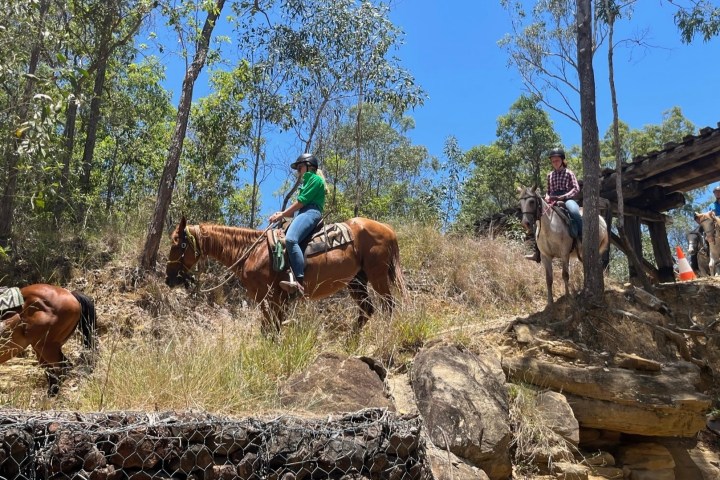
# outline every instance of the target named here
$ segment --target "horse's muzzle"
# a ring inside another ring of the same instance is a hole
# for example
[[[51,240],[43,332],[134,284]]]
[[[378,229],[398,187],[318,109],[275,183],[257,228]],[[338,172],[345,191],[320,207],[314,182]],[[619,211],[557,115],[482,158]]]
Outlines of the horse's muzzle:
[[[187,289],[191,288],[195,281],[194,277],[184,272],[180,272],[174,276],[166,276],[165,282],[170,288],[174,288],[178,286],[183,285]]]

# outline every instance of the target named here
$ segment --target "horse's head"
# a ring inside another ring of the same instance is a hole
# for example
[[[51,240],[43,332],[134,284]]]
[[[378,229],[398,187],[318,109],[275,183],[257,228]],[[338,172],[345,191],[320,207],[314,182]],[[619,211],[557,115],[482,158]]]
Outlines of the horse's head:
[[[532,188],[526,187],[518,187],[520,206],[522,217],[521,222],[524,228],[528,231],[532,231],[536,222],[540,217],[541,206],[542,204],[541,199],[537,191],[537,187],[533,186]]]
[[[700,225],[705,236],[707,242],[712,245],[716,242],[716,230],[718,226],[717,221],[715,214],[712,211],[707,213],[695,213],[694,217],[696,222]]]
[[[172,288],[182,284],[189,289],[195,280],[190,270],[199,259],[201,255],[200,249],[196,239],[188,229],[185,216],[183,215],[178,226],[171,234],[172,245],[168,257],[166,268],[166,276],[165,283]]]

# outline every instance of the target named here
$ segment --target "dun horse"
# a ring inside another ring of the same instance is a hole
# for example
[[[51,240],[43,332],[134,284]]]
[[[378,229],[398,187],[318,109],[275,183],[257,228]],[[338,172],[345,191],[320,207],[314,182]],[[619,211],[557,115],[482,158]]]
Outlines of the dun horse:
[[[213,258],[232,270],[239,278],[249,297],[260,305],[264,319],[262,327],[263,334],[279,333],[284,317],[284,307],[291,296],[279,287],[279,282],[287,278],[287,273],[274,271],[267,242],[263,237],[265,232],[251,229],[210,224],[187,225],[184,215],[171,236],[172,244],[168,257],[166,272],[166,284],[171,287],[183,284],[188,288],[193,279],[190,270],[201,257],[205,256]],[[353,241],[339,247],[306,258],[305,293],[311,299],[319,299],[330,295],[346,287],[360,309],[356,325],[358,330],[366,323],[375,310],[368,291],[368,282],[380,296],[383,308],[391,313],[395,303],[390,286],[396,286],[402,295],[406,291],[401,268],[396,234],[388,225],[364,218],[357,217],[345,222],[352,234]]]
[[[45,368],[48,385],[48,396],[57,395],[62,376],[66,374],[70,364],[61,349],[76,328],[81,329],[85,349],[96,350],[95,336],[96,314],[93,300],[78,292],[71,292],[61,287],[45,284],[31,284],[20,289],[23,303],[18,306],[13,306],[2,313],[0,325],[0,364],[5,362],[21,353],[29,344],[34,350],[40,365]]]
[[[541,254],[541,260],[544,267],[547,287],[547,305],[553,304],[553,294],[552,290],[553,282],[552,258],[560,258],[562,265],[562,276],[565,288],[565,295],[569,294],[569,260],[572,255],[579,259],[582,251],[582,244],[571,237],[568,224],[556,211],[554,207],[547,203],[535,188],[526,188],[520,187],[518,190],[520,194],[520,206],[522,214],[522,224],[529,232],[534,226],[537,244]],[[599,216],[600,253],[604,252],[609,247],[609,239],[605,220]]]
[[[709,264],[709,272],[710,276],[714,276],[718,271],[718,266],[720,263],[720,221],[713,211],[705,213],[695,213],[695,220],[702,228],[705,234],[706,241],[708,242],[710,259]]]

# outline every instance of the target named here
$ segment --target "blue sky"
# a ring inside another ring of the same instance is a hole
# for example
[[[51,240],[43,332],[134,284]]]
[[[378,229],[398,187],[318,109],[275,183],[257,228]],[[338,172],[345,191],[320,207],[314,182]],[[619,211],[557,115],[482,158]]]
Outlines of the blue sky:
[[[429,99],[424,106],[411,113],[416,121],[416,129],[410,135],[416,143],[426,145],[432,154],[441,156],[444,139],[453,134],[463,149],[494,142],[497,118],[507,113],[511,105],[525,90],[516,69],[507,65],[507,54],[496,42],[511,30],[509,16],[496,0],[471,0],[448,2],[433,0],[397,0],[390,19],[405,31],[405,43],[398,52],[405,65],[429,94]],[[699,38],[690,45],[683,45],[672,17],[673,10],[661,0],[642,0],[631,22],[621,21],[617,27],[616,40],[630,33],[650,28],[648,40],[658,48],[642,49],[616,48],[615,75],[620,117],[633,128],[642,128],[645,124],[661,124],[663,112],[677,105],[681,107],[684,115],[698,127],[716,126],[720,119],[720,97],[713,92],[720,83],[720,42],[717,38],[706,44]],[[605,50],[595,60],[598,124],[601,136],[612,121]],[[581,134],[578,126],[556,113],[549,112],[566,147],[581,143]]]
[[[509,16],[497,0],[393,0],[390,19],[405,32],[404,43],[396,53],[405,68],[410,71],[429,96],[424,105],[408,113],[416,121],[416,128],[408,134],[414,144],[427,146],[430,154],[442,159],[444,143],[449,136],[454,136],[463,150],[495,141],[496,118],[507,113],[511,105],[526,91],[515,68],[508,65],[507,53],[496,44],[511,29]],[[636,9],[632,21],[622,20],[616,26],[616,40],[647,30],[646,40],[655,48],[616,48],[615,79],[621,119],[637,130],[648,124],[661,124],[663,112],[680,105],[684,115],[699,128],[717,125],[720,120],[720,96],[716,92],[720,82],[720,38],[705,43],[699,37],[690,45],[683,45],[673,19],[673,8],[664,0],[643,0]],[[595,58],[598,124],[601,137],[612,121],[606,63],[606,49]],[[287,169],[277,169],[263,187],[263,214],[267,215],[281,205],[277,189],[287,177]],[[565,147],[581,144],[581,134],[578,126],[557,113],[549,112]],[[294,159],[300,147],[285,136],[271,141],[268,153],[277,162]],[[176,103],[184,72],[166,55],[168,63],[168,80],[165,86],[174,91]],[[196,84],[195,100],[207,92],[206,70]]]

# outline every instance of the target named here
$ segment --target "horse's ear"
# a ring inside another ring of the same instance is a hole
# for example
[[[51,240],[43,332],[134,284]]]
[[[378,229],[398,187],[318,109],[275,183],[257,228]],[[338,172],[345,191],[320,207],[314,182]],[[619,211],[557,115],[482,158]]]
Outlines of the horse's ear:
[[[533,194],[535,194],[536,193],[538,188],[537,184],[534,184],[531,189]]]
[[[517,191],[518,193],[522,193],[523,192],[525,187],[521,185],[517,187]]]
[[[701,214],[697,212],[696,213],[695,211],[694,216],[695,221],[699,223],[699,218]]]

